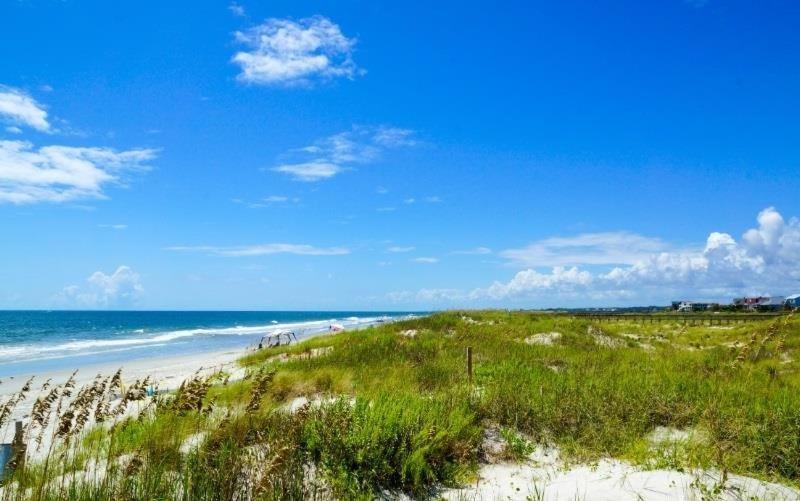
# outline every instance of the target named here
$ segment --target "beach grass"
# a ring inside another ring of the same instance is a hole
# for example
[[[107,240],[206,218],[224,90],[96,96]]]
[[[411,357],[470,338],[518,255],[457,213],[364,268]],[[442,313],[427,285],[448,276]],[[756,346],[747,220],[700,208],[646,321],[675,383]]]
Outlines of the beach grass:
[[[459,485],[473,479],[485,454],[482,444],[484,429],[500,428],[509,459],[523,460],[537,443],[558,447],[566,461],[585,463],[611,457],[624,459],[646,468],[712,468],[800,487],[800,321],[792,315],[732,325],[685,325],[676,318],[651,323],[634,320],[599,322],[588,318],[532,312],[452,311],[363,330],[316,337],[299,344],[260,350],[239,361],[248,371],[243,381],[228,381],[226,374],[198,377],[174,393],[126,403],[139,410],[56,439],[46,462],[30,461],[7,480],[1,498],[115,499],[122,494],[132,499],[371,499],[382,493],[404,493],[413,497],[434,497],[438,487]],[[465,356],[468,346],[473,352],[473,377],[467,373]],[[666,436],[653,438],[661,429]]]

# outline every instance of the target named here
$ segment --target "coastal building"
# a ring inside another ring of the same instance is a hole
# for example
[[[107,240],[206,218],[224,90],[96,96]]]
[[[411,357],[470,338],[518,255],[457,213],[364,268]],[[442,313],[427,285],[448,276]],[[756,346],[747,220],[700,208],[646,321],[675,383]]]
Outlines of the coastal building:
[[[672,301],[672,309],[679,312],[690,312],[705,311],[713,309],[715,306],[719,306],[715,303],[707,303],[684,300],[682,301]]]
[[[752,311],[763,311],[778,310],[783,308],[785,302],[785,298],[781,296],[755,296],[753,297],[749,297],[737,298],[733,300],[733,305],[745,310]]]
[[[775,296],[773,297],[767,297],[757,305],[757,310],[762,311],[769,311],[780,310],[784,308],[785,298],[781,296]]]

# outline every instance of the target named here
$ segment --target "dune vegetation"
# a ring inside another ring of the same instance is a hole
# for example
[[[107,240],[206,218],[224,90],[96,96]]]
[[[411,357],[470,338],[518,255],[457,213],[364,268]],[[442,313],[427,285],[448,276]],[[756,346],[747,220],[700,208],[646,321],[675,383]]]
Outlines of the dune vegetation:
[[[731,325],[686,325],[674,316],[658,323],[624,319],[604,323],[588,318],[533,312],[470,311],[441,313],[363,330],[320,336],[298,344],[260,350],[240,360],[247,376],[237,380],[224,373],[196,376],[175,392],[147,396],[148,381],[122,388],[113,378],[99,378],[91,388],[75,389],[61,385],[45,388],[27,433],[29,448],[35,448],[39,433],[51,434],[46,455],[18,463],[15,473],[5,480],[1,499],[366,499],[403,494],[415,498],[436,498],[441,489],[471,483],[486,457],[485,430],[500,430],[506,461],[522,461],[541,443],[556,447],[567,462],[588,463],[613,456],[645,468],[710,468],[800,487],[800,320],[790,315]],[[691,438],[654,442],[651,435],[657,430],[673,430]],[[469,346],[473,354],[473,374],[468,374],[465,353]]]

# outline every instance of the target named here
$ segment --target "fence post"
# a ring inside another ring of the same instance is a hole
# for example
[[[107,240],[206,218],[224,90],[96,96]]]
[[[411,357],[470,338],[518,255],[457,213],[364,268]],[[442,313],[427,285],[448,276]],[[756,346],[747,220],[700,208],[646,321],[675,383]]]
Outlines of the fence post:
[[[473,370],[472,351],[472,347],[468,346],[466,349],[466,358],[467,368],[468,380],[470,384],[472,384],[473,378]]]
[[[16,459],[15,469],[20,469],[24,468],[27,452],[27,447],[24,441],[23,421],[15,421],[15,432],[12,444],[12,458]]]

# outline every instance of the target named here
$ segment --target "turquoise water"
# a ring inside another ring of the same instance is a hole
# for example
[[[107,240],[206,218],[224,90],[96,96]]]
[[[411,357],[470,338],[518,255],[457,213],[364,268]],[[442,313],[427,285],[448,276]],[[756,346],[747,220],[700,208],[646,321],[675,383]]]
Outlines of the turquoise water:
[[[0,377],[78,368],[95,363],[115,363],[145,358],[181,355],[230,349],[242,349],[257,344],[264,334],[289,328],[301,338],[329,330],[332,323],[349,328],[357,328],[415,314],[412,312],[385,312],[327,311],[284,312],[162,311],[0,311]]]

